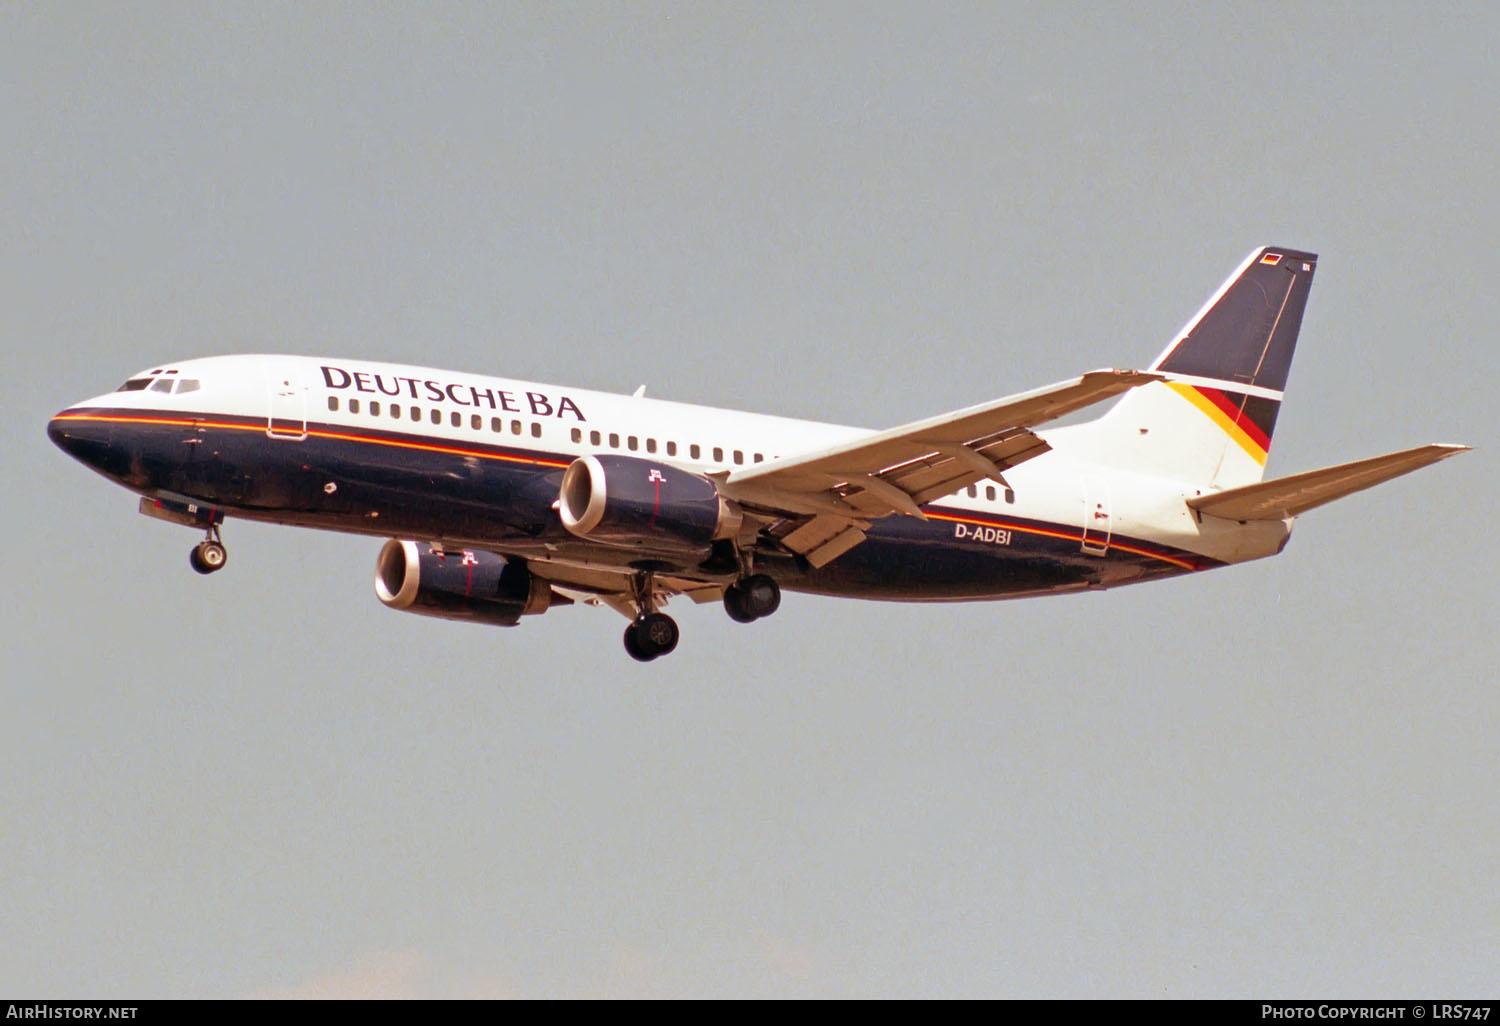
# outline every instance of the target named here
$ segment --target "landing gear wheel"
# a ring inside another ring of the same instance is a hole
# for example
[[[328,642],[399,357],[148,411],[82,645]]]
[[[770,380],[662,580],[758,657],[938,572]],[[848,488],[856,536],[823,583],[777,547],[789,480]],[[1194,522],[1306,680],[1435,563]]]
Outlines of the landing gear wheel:
[[[757,618],[748,606],[746,592],[737,584],[732,584],[726,588],[723,598],[723,605],[730,618],[739,623],[751,623]]]
[[[625,630],[623,640],[626,651],[634,659],[641,662],[647,662],[654,658],[654,654],[647,653],[641,646],[637,622],[632,622]]]
[[[624,634],[624,645],[628,653],[638,661],[647,662],[674,650],[679,639],[679,630],[674,620],[663,613],[651,613],[630,624]]]
[[[764,574],[753,574],[726,588],[723,601],[727,614],[737,622],[748,623],[773,613],[780,607],[780,588],[772,578]]]
[[[657,656],[668,654],[675,649],[680,636],[678,626],[672,618],[662,613],[653,613],[646,616],[640,621],[639,636],[647,649]]]
[[[190,553],[190,564],[195,571],[201,574],[209,574],[217,571],[223,567],[227,561],[227,551],[221,543],[211,540],[206,540],[195,547]]]
[[[757,618],[767,617],[778,610],[781,599],[781,593],[778,584],[766,574],[754,574],[744,579],[740,586],[747,597],[746,605]]]

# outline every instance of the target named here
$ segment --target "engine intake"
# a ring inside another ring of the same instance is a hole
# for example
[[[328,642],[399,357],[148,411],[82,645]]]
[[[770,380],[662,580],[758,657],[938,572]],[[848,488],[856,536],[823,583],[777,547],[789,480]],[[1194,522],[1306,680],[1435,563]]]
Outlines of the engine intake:
[[[579,457],[566,469],[560,491],[559,512],[564,527],[574,535],[608,545],[659,550],[700,552],[708,549],[713,541],[735,537],[743,520],[739,506],[722,496],[713,480],[666,464],[638,458],[605,454]]]
[[[531,573],[524,561],[507,559],[482,550],[442,551],[428,544],[407,540],[389,540],[378,555],[374,586],[377,597],[387,607],[435,617],[513,627],[522,615],[544,612],[554,600],[549,583]]]

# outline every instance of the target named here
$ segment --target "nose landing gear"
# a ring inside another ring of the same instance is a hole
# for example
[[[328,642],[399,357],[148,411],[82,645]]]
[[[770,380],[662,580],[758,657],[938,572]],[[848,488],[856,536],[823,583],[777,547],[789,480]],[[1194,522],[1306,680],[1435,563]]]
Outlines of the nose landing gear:
[[[217,525],[211,525],[208,529],[206,538],[191,550],[189,558],[190,565],[197,573],[207,575],[222,569],[227,561],[227,550],[222,542]]]

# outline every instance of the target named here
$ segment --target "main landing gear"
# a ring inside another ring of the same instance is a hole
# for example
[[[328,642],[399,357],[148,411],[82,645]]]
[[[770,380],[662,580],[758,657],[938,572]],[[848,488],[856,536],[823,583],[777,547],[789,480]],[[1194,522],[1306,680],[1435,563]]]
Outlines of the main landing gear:
[[[632,622],[624,632],[624,644],[627,651],[637,661],[647,662],[674,650],[679,639],[679,630],[675,621],[664,613],[657,612],[647,614]]]
[[[631,601],[638,614],[624,632],[624,646],[631,657],[643,663],[674,651],[680,635],[676,621],[658,610],[654,582],[651,573],[640,573],[633,579]]]
[[[679,630],[675,620],[658,610],[654,585],[648,572],[634,578],[630,601],[639,613],[624,632],[624,646],[631,657],[643,663],[674,651],[679,639]],[[748,623],[774,613],[779,606],[781,598],[780,586],[767,574],[755,573],[743,577],[725,589],[724,606],[731,618],[741,623]]]
[[[227,561],[227,551],[221,540],[217,525],[211,525],[208,529],[206,538],[190,552],[189,563],[197,573],[207,575],[222,569]]]
[[[738,623],[747,623],[772,614],[778,609],[781,599],[780,589],[775,580],[765,574],[757,573],[742,578],[725,589],[723,604],[728,615]]]

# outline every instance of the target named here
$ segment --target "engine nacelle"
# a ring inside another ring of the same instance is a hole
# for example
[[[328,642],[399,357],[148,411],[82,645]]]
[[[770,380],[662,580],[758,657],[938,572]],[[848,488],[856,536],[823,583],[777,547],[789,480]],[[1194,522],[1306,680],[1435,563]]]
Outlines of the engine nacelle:
[[[388,540],[378,556],[374,585],[378,599],[386,606],[424,615],[513,627],[522,615],[545,612],[552,600],[550,583],[532,574],[524,562],[507,559],[482,550],[441,551],[423,542]]]
[[[706,551],[714,540],[732,538],[738,533],[743,516],[738,506],[721,495],[712,479],[652,460],[606,454],[580,456],[566,470],[560,490],[559,512],[564,528],[576,535],[605,545],[661,551]]]

